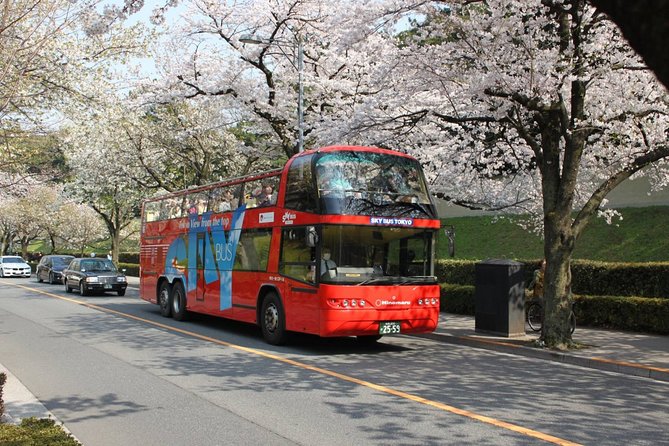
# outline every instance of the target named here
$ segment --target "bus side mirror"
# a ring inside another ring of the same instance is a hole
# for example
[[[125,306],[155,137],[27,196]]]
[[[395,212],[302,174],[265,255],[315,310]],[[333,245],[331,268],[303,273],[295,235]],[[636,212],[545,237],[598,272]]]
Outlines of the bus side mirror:
[[[315,247],[318,241],[318,236],[316,230],[316,228],[310,225],[307,229],[305,244],[309,247],[311,248]]]

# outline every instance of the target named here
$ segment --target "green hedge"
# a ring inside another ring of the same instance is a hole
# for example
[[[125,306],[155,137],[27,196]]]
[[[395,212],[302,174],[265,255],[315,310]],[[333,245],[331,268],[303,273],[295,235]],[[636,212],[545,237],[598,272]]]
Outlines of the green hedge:
[[[119,263],[118,266],[119,270],[126,269],[125,274],[129,276],[139,277],[139,266],[138,264],[130,263]]]
[[[575,312],[577,317],[577,323],[592,326],[664,334],[669,334],[669,299],[636,297],[592,296],[577,296]]]
[[[646,297],[669,298],[669,263],[613,263],[579,260],[574,260],[572,264],[573,290],[575,294],[590,295],[621,296],[637,296]],[[437,260],[435,267],[435,272],[440,282],[445,283],[463,285],[475,285],[475,266],[478,261],[456,260]],[[540,259],[530,261],[520,261],[525,264],[524,271],[526,285],[531,281],[533,271],[539,267]]]
[[[119,261],[120,263],[124,263],[139,264],[140,262],[140,257],[139,253],[135,252],[123,252],[119,253]]]
[[[572,287],[575,293],[589,295],[638,296],[648,297],[669,298],[669,263],[610,263],[590,261],[574,261],[572,267],[573,282]]]
[[[475,315],[475,287],[470,285],[445,284],[441,284],[440,310],[446,312],[457,314],[471,315]]]
[[[3,396],[4,386],[6,382],[7,376],[5,373],[0,373],[0,417],[1,419],[4,414],[4,400]]]
[[[61,446],[81,446],[81,444],[59,426],[51,419],[39,419],[33,417],[23,419],[18,426],[11,424],[0,424],[0,445],[38,445]]]
[[[575,311],[578,325],[619,329],[641,332],[646,332],[662,334],[669,334],[669,299],[619,296],[594,296],[574,295],[576,304]],[[441,284],[441,292],[440,307],[441,311],[458,314],[475,315],[475,286],[446,284]]]

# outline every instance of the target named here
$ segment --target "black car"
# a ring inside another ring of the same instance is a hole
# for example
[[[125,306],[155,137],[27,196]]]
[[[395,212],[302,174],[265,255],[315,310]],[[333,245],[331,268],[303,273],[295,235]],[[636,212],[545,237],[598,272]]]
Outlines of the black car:
[[[70,263],[66,269],[62,271],[63,281],[66,292],[71,292],[73,288],[77,288],[82,296],[88,295],[93,292],[101,292],[112,291],[117,292],[119,296],[124,296],[127,286],[127,280],[125,274],[119,271],[112,261],[104,258],[75,258]]]
[[[38,282],[42,282],[46,280],[51,284],[57,283],[62,283],[61,273],[69,264],[74,257],[69,255],[46,255],[41,258],[39,263],[36,268],[36,275]]]

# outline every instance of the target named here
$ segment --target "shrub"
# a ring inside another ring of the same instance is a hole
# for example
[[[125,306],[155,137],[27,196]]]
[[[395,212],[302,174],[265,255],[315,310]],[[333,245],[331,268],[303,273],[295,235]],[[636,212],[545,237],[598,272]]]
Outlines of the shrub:
[[[632,296],[655,297],[669,298],[669,263],[610,263],[580,260],[572,262],[573,289],[575,293],[589,295]]]
[[[138,264],[130,263],[119,263],[118,268],[121,270],[126,269],[125,274],[129,276],[138,277],[139,275],[139,266]]]
[[[1,419],[4,414],[4,403],[3,394],[4,384],[6,383],[7,375],[4,373],[0,373],[0,417]]]
[[[474,285],[475,281],[475,265],[478,261],[464,260],[437,260],[435,264],[435,273],[439,281],[450,284],[467,285]]]
[[[122,252],[120,253],[119,254],[119,262],[123,263],[127,263],[138,264],[140,263],[139,257],[140,257],[139,253],[135,252]]]
[[[61,446],[80,446],[81,444],[59,426],[55,424],[54,420],[48,419],[27,418],[22,420],[21,424],[17,426],[12,424],[0,424],[0,444],[5,445],[38,445]]]
[[[612,263],[581,260],[573,260],[572,265],[572,288],[575,294],[587,295],[620,296],[631,296],[669,298],[669,263]],[[439,281],[443,283],[466,285],[475,285],[475,265],[480,261],[460,260],[441,260],[436,261],[435,272]],[[524,261],[524,275],[526,287],[532,279],[533,271],[539,268],[540,260]]]
[[[440,308],[441,311],[457,314],[474,315],[475,313],[475,299],[474,295],[475,291],[475,287],[470,285],[443,284],[441,285]]]
[[[619,296],[591,296],[575,295],[576,306],[575,311],[578,325],[582,325],[663,334],[669,334],[669,299]],[[475,286],[446,284],[441,284],[440,310],[446,312],[457,314],[475,315]]]
[[[608,328],[619,329],[641,332],[649,332],[661,334],[669,334],[669,299],[636,297],[604,296],[577,296],[575,312],[578,324]]]

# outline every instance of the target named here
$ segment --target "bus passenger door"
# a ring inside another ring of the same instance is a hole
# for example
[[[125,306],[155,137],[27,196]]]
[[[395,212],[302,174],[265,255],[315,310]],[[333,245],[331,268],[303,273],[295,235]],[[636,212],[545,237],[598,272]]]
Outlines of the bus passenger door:
[[[308,234],[312,232],[313,227],[290,227],[282,230],[282,235],[279,271],[286,281],[284,299],[286,312],[288,316],[286,321],[287,329],[300,332],[319,333],[320,313],[320,304],[315,274],[316,270],[314,258],[315,251],[314,246],[310,246]]]

